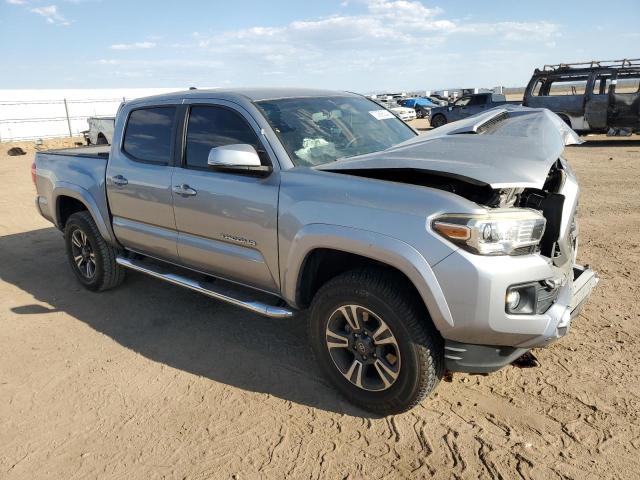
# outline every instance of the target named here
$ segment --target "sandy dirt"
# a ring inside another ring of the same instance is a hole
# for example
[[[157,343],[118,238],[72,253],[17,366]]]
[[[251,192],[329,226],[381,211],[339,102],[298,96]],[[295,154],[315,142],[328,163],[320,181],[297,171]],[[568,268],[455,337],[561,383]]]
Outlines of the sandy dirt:
[[[455,374],[452,383],[442,382],[434,395],[409,413],[389,418],[375,418],[347,404],[318,374],[305,339],[305,315],[286,321],[265,319],[134,273],[119,290],[96,294],[81,289],[65,260],[61,234],[36,214],[29,169],[33,156],[7,157],[7,144],[0,144],[0,321],[0,479],[30,479],[118,478],[129,479],[378,478],[583,479],[638,478],[640,467],[640,315],[638,279],[640,271],[640,140],[589,137],[585,146],[567,148],[567,156],[582,182],[580,261],[593,265],[603,279],[582,315],[574,322],[570,335],[549,348],[535,352],[542,366],[524,371],[511,366],[487,377]]]

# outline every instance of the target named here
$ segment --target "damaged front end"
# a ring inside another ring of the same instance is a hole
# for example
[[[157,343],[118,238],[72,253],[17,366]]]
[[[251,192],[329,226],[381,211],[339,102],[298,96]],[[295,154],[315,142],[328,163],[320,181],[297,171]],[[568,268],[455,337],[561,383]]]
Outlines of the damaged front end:
[[[579,137],[556,115],[546,110],[512,106],[505,106],[443,127],[383,151],[351,158],[316,167],[323,170],[382,180],[428,187],[446,191],[460,196],[486,209],[487,220],[466,217],[452,212],[443,219],[436,219],[435,230],[442,233],[444,223],[453,236],[444,236],[460,247],[473,243],[472,250],[481,254],[525,254],[539,252],[550,259],[558,267],[566,267],[567,262],[574,262],[577,243],[577,225],[575,217],[579,189],[575,176],[561,155],[566,145],[580,143]],[[498,218],[496,225],[514,226],[508,231],[501,232],[515,247],[492,250],[475,237],[484,235],[491,241],[490,218]],[[485,232],[476,232],[471,224],[483,227]]]
[[[433,267],[447,300],[455,323],[442,331],[445,342],[447,368],[452,371],[485,372],[496,370],[533,348],[544,346],[566,334],[572,318],[578,314],[598,280],[594,271],[575,263],[578,244],[578,226],[576,218],[579,190],[576,176],[562,156],[565,145],[581,143],[576,134],[552,112],[518,107],[506,107],[450,124],[387,150],[340,161],[319,168],[339,173],[428,187],[449,192],[475,203],[480,209],[474,212],[440,212],[429,217],[428,229],[459,249]]]

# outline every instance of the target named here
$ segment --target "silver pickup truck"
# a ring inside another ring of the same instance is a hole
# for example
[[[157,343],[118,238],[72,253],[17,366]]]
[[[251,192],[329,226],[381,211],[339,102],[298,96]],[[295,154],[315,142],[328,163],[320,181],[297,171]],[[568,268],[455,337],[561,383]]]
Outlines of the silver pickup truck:
[[[321,371],[350,401],[376,414],[392,414],[412,408],[434,389],[445,372],[488,373],[509,364],[533,348],[542,347],[565,335],[598,280],[593,270],[576,264],[578,187],[576,177],[562,155],[565,145],[580,141],[556,115],[548,111],[514,107],[494,109],[420,135],[387,110],[368,99],[352,93],[304,89],[244,89],[232,91],[196,90],[124,102],[117,114],[113,144],[37,153],[34,169],[38,211],[64,233],[67,256],[77,279],[89,290],[105,290],[121,284],[128,268],[270,317],[286,318],[308,309],[298,320],[308,323],[309,343]]]

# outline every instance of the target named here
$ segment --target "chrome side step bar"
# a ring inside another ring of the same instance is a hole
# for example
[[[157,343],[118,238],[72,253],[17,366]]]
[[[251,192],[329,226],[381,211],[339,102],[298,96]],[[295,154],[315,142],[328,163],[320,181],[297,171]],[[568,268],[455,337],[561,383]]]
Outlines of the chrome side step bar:
[[[123,257],[117,257],[115,262],[126,268],[140,272],[165,281],[194,291],[210,297],[245,309],[264,316],[272,318],[289,318],[293,316],[295,312],[289,308],[270,304],[248,299],[244,299],[234,295],[231,289],[215,289],[214,284],[210,286],[198,281],[179,274],[164,271],[160,266],[137,260]]]

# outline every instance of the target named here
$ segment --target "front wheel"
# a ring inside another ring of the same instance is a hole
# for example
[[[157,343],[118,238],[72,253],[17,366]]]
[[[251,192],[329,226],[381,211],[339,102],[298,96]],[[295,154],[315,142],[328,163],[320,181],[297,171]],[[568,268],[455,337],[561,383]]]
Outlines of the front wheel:
[[[327,282],[314,297],[311,308],[309,328],[312,350],[321,370],[337,389],[353,403],[369,411],[383,415],[395,414],[411,409],[427,396],[436,386],[443,373],[443,350],[441,338],[418,299],[408,293],[404,279],[392,272],[374,269],[349,271]]]
[[[442,126],[446,124],[447,122],[446,118],[443,115],[439,114],[435,116],[434,116],[431,121],[431,125],[433,128],[437,128]]]

